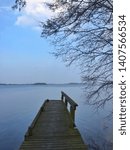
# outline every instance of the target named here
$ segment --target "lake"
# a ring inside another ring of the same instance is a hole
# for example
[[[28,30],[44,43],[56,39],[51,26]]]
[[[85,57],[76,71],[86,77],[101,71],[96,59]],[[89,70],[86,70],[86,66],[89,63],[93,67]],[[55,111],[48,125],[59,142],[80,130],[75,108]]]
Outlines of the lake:
[[[86,97],[82,85],[0,85],[0,150],[17,150],[21,144],[24,138],[25,133],[39,110],[45,99],[60,99],[61,95],[61,90],[68,94],[71,98],[75,100],[78,105],[76,112],[76,117],[75,119],[76,125],[80,132],[85,143],[89,145],[91,150],[112,150],[112,143],[113,139],[112,130],[112,120],[105,117],[110,112],[112,108],[112,104],[107,104],[107,107],[97,112],[92,107],[88,106],[85,102]]]

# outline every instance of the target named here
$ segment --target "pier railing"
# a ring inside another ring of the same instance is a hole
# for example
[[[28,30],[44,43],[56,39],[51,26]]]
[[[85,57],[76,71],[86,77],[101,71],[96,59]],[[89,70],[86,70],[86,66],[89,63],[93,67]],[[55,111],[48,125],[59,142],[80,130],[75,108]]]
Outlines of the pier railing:
[[[76,108],[78,105],[78,104],[74,102],[74,100],[70,98],[67,94],[62,91],[61,92],[61,99],[65,104],[68,109],[68,102],[70,106],[70,110],[69,111],[73,121],[75,127],[75,114]]]

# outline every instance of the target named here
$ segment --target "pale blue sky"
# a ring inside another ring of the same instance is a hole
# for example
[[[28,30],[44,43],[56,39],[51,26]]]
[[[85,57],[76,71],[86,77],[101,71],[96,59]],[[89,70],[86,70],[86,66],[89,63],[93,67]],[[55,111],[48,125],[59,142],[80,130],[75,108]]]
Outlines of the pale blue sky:
[[[32,7],[32,3],[28,0],[31,3],[28,5],[28,9],[23,11],[19,13],[11,10],[10,6],[13,5],[14,0],[0,0],[0,83],[27,83],[38,82],[57,83],[76,82],[80,82],[80,73],[79,69],[75,66],[69,67],[65,67],[65,64],[60,60],[56,60],[50,53],[53,48],[46,39],[40,37],[40,32],[37,28],[37,24],[36,20],[48,17],[46,14],[47,11],[42,8],[40,4],[35,7],[36,0],[33,0],[33,10]],[[37,0],[40,2],[42,0]]]

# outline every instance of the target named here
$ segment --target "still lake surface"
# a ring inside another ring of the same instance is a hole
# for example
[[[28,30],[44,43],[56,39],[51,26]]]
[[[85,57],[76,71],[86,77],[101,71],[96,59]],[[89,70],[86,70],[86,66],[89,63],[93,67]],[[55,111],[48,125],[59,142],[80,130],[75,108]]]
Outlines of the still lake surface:
[[[43,103],[45,99],[60,99],[61,95],[60,91],[62,91],[66,92],[69,96],[77,102],[79,106],[77,107],[76,114],[76,125],[80,132],[85,143],[92,146],[90,146],[90,150],[112,150],[112,120],[109,120],[105,118],[107,114],[111,111],[112,107],[112,104],[108,104],[106,108],[97,112],[91,107],[85,104],[85,94],[83,91],[83,86],[79,85],[0,85],[0,150],[18,150],[18,149],[24,138],[25,133],[27,129],[36,115],[39,109]]]

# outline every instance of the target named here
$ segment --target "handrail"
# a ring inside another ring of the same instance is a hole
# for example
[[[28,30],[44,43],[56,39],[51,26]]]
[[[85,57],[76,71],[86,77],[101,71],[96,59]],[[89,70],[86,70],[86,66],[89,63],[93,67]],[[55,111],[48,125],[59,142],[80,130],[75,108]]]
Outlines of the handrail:
[[[78,105],[78,104],[74,102],[74,100],[70,98],[67,94],[62,91],[61,92],[61,99],[65,104],[67,108],[68,102],[70,105],[70,114],[72,118],[74,125],[75,127],[75,112],[76,108]]]
[[[72,107],[77,108],[75,107],[79,105],[75,102],[74,101],[74,100],[70,98],[67,94],[62,91],[61,90],[62,97],[61,98],[63,101],[64,96],[67,101],[68,103],[69,101],[69,103]]]

